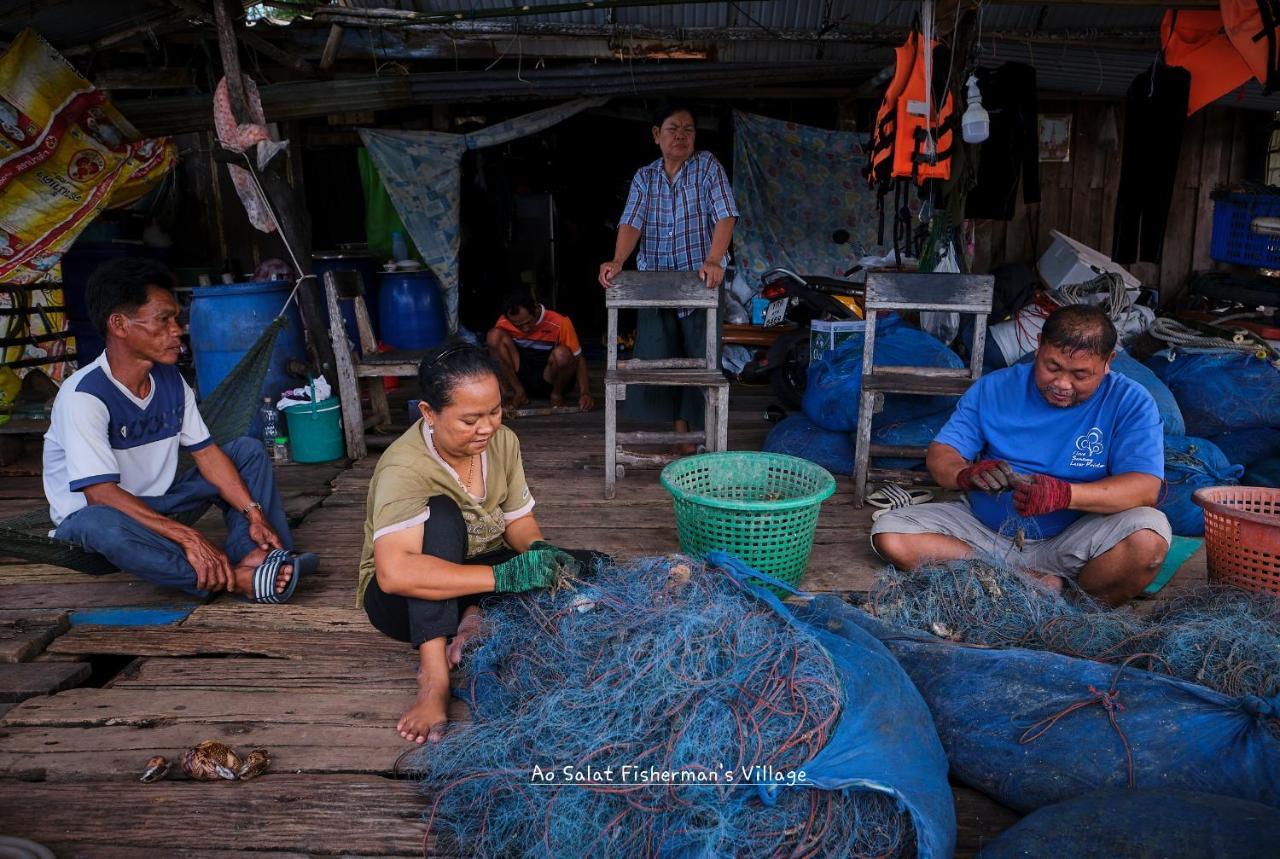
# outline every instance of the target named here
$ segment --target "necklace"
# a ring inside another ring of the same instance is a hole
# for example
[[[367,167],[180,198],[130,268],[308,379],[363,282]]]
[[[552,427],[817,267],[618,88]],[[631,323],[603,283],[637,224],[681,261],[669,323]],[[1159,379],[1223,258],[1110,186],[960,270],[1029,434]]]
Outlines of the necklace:
[[[470,493],[474,474],[476,455],[470,457],[467,480],[464,486],[468,493]]]

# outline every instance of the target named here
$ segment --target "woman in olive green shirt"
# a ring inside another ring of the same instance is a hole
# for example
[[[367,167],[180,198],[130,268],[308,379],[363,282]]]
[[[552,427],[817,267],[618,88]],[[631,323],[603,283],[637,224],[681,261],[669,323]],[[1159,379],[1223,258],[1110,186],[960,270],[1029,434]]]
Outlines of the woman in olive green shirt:
[[[370,482],[357,596],[374,626],[386,635],[409,643],[419,652],[418,695],[396,727],[403,738],[419,743],[441,737],[450,698],[448,669],[460,661],[464,643],[479,627],[478,601],[487,594],[520,592],[553,585],[563,573],[591,572],[598,557],[592,552],[563,550],[545,542],[533,514],[534,501],[525,482],[518,440],[502,423],[501,396],[496,368],[486,352],[469,344],[454,342],[440,347],[423,360],[419,372],[422,417],[383,453]]]

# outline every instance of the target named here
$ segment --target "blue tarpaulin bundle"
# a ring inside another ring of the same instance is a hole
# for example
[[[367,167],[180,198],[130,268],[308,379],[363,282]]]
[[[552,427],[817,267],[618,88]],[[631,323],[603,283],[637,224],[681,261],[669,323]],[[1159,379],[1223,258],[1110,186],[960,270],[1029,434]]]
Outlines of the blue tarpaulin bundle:
[[[1089,793],[1037,810],[1004,831],[978,854],[979,859],[1025,859],[1029,857],[1070,857],[1074,859],[1204,859],[1211,856],[1238,859],[1272,859],[1280,848],[1280,811],[1258,803],[1204,793],[1162,789],[1145,790],[1111,789]]]
[[[1257,461],[1249,465],[1241,482],[1246,485],[1275,488],[1280,488],[1280,458],[1269,458]]]
[[[832,431],[851,432],[856,430],[859,413],[864,339],[860,333],[855,333],[810,367],[802,405],[806,416],[819,426]],[[875,350],[876,366],[905,365],[947,368],[961,368],[965,365],[957,354],[931,335],[905,324],[895,314],[877,320]],[[884,409],[874,419],[880,423],[895,424],[954,408],[956,397],[890,394],[885,396]]]
[[[1172,392],[1151,370],[1123,351],[1118,351],[1112,362],[1111,369],[1142,385],[1152,396],[1156,403],[1163,422],[1163,431],[1165,435],[1181,436],[1186,434],[1186,428],[1183,416]]]
[[[841,634],[854,627],[870,632],[886,645],[926,699],[956,778],[1024,813],[1105,787],[1162,788],[1214,793],[1280,808],[1280,741],[1267,725],[1280,714],[1280,697],[1231,697],[1191,683],[1125,666],[1109,665],[1048,652],[974,647],[900,630],[831,596],[818,596],[801,614],[821,618],[831,632]]]
[[[830,431],[816,425],[803,414],[789,416],[777,424],[765,439],[762,449],[767,452],[781,453],[808,459],[837,474],[852,475],[854,463],[854,438],[852,433]],[[900,421],[896,423],[882,423],[878,417],[872,428],[872,442],[886,445],[927,447],[949,418],[950,411]],[[872,461],[877,467],[910,469],[923,466],[923,460],[878,457]]]
[[[1172,391],[1183,416],[1188,434],[1205,437],[1233,430],[1280,426],[1280,371],[1268,361],[1239,352],[1177,350],[1160,350],[1145,363]]]
[[[1245,470],[1242,466],[1231,462],[1215,444],[1202,438],[1165,436],[1165,483],[1157,506],[1168,518],[1174,534],[1189,537],[1204,536],[1203,510],[1191,500],[1195,490],[1203,487],[1238,484]]]
[[[712,553],[707,567],[685,558],[649,558],[603,568],[560,589],[487,602],[485,631],[467,657],[473,722],[458,726],[412,761],[433,801],[427,813],[428,831],[441,844],[475,856],[644,855],[680,857],[805,855],[828,857],[914,855],[943,859],[954,852],[956,824],[945,755],[922,697],[887,650],[869,634],[834,636],[815,615],[803,622],[761,585],[786,587],[722,553]],[[734,779],[690,783],[683,775],[714,772]],[[539,782],[530,775],[538,765],[554,775]],[[566,782],[566,765],[576,774],[598,776]]]
[[[1262,460],[1280,457],[1280,428],[1269,427],[1238,430],[1212,436],[1209,440],[1219,448],[1230,463],[1242,465],[1248,470],[1251,465]]]

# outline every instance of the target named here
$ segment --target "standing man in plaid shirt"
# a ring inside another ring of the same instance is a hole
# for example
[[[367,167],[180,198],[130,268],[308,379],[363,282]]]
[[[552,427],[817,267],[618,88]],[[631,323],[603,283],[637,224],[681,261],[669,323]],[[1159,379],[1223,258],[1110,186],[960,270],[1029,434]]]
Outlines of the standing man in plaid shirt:
[[[654,115],[652,135],[662,157],[636,171],[619,225],[614,257],[600,266],[599,282],[606,289],[638,246],[637,268],[642,271],[696,271],[709,289],[718,289],[724,281],[727,254],[738,212],[725,170],[711,153],[695,151],[695,118],[689,106],[665,102]],[[648,310],[640,310],[634,357],[644,359],[698,357],[704,354],[705,311]],[[673,422],[676,432],[701,427],[703,412],[699,394],[695,389],[644,386],[627,391],[626,415],[633,420]]]

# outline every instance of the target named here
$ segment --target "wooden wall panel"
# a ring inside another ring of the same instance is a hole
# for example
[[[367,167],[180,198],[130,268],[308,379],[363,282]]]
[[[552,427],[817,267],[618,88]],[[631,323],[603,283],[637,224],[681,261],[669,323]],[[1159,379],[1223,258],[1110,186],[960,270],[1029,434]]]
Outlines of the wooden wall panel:
[[[976,269],[984,272],[1004,262],[1033,262],[1051,242],[1050,230],[1058,230],[1108,255],[1111,251],[1120,171],[1120,148],[1103,147],[1098,143],[1109,111],[1114,111],[1121,142],[1124,134],[1124,106],[1122,102],[1084,101],[1075,103],[1041,102],[1041,113],[1073,113],[1071,161],[1041,163],[1042,202],[1028,207],[1019,200],[1014,218],[1010,222],[979,221]],[[1161,262],[1129,264],[1128,269],[1146,285],[1160,288],[1162,304],[1174,300],[1192,272],[1218,266],[1209,257],[1212,220],[1212,194],[1214,187],[1244,178],[1248,148],[1244,135],[1250,126],[1241,110],[1212,106],[1189,118],[1184,134]]]

